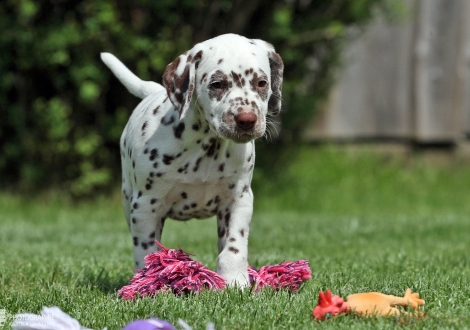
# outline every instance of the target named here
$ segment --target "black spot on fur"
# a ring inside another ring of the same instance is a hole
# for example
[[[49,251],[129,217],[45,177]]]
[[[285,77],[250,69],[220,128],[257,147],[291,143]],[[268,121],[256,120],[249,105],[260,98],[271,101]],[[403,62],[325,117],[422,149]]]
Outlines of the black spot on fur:
[[[146,184],[145,188],[146,186],[146,190],[150,190],[152,187],[152,185],[150,184]]]
[[[156,198],[152,198],[150,202],[151,204],[155,204],[157,201],[157,199]]]
[[[170,165],[172,162],[176,157],[172,155],[164,154],[163,157],[163,163],[166,165]]]
[[[156,158],[158,157],[158,150],[155,148],[151,150],[149,159],[151,160],[149,161],[153,161]]]
[[[230,183],[228,187],[230,188],[228,189],[232,189],[236,186],[235,183]]]
[[[195,163],[194,168],[193,166],[193,171],[196,172],[198,170],[200,162],[202,161],[202,158],[198,158]]]
[[[184,166],[178,169],[178,172],[181,173],[187,170],[187,169],[189,165],[189,163],[186,163]]]
[[[229,212],[225,214],[225,223],[227,227],[228,225],[229,224],[231,215],[230,212]]]
[[[146,242],[142,242],[141,245],[144,250],[147,250],[148,248],[148,244]]]
[[[218,237],[221,238],[225,235],[225,228],[218,228]]]
[[[149,238],[155,238],[155,234],[156,234],[154,230],[153,232],[149,234]]]
[[[221,163],[219,166],[219,171],[221,172],[225,171],[224,170],[225,163]]]
[[[186,192],[182,192],[181,195],[182,198],[186,199],[187,197],[187,193]]]
[[[138,246],[138,237],[133,236],[135,237],[133,237],[133,242],[134,246]]]
[[[210,146],[210,147],[207,152],[207,156],[210,157],[214,155],[216,148],[216,143],[212,143]]]
[[[138,204],[136,201],[133,205],[133,208],[136,209],[138,208]]]
[[[136,222],[136,218],[134,217],[132,217],[132,223],[135,224]]]
[[[244,229],[240,229],[240,231],[239,231],[241,236],[244,237]]]
[[[173,127],[175,137],[180,140],[185,129],[185,126],[184,122],[180,122],[178,126]]]

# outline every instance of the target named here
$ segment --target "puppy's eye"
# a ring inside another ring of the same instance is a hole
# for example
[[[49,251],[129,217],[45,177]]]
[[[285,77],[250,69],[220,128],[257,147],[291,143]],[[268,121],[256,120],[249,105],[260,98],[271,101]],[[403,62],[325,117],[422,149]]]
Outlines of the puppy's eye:
[[[262,87],[261,88],[266,86],[267,85],[267,81],[263,80],[262,80],[258,82],[258,87]]]
[[[223,87],[223,86],[222,82],[217,81],[215,82],[214,82],[210,84],[211,88],[216,89],[222,89]]]

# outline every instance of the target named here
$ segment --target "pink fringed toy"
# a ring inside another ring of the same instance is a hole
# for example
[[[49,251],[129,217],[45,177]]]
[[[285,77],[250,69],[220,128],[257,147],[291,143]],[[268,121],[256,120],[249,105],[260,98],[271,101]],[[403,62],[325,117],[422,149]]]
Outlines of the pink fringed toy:
[[[182,294],[192,292],[196,293],[205,289],[212,290],[217,290],[225,288],[226,282],[224,278],[209,269],[199,262],[192,260],[187,253],[180,249],[168,249],[157,241],[156,242],[162,249],[145,257],[145,267],[134,275],[129,284],[118,291],[119,296],[123,299],[132,300],[138,297],[152,296],[161,291]],[[254,291],[266,287],[271,287],[275,289],[288,289],[296,293],[302,283],[311,278],[311,271],[306,260],[302,260],[294,262],[282,262],[281,264],[261,267],[259,271],[251,267],[247,268]]]

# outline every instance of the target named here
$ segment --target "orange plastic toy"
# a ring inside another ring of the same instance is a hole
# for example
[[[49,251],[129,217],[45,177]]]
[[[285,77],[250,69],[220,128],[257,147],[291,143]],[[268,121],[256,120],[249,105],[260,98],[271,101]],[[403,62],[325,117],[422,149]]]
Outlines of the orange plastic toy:
[[[418,312],[418,307],[424,305],[425,301],[419,298],[419,293],[412,293],[411,289],[407,289],[405,293],[404,297],[400,297],[374,292],[353,294],[348,296],[346,302],[342,298],[336,295],[332,295],[328,289],[326,293],[320,292],[319,295],[318,305],[313,309],[312,316],[318,320],[323,320],[342,313],[352,313],[359,316],[400,316],[406,314],[412,317],[421,317],[423,314]],[[409,306],[413,308],[413,312],[403,312],[395,306]]]

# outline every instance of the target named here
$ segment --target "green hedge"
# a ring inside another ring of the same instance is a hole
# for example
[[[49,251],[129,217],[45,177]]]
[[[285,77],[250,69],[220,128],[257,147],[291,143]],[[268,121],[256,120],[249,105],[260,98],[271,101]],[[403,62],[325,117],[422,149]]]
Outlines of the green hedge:
[[[117,81],[99,59],[100,52],[107,51],[115,54],[143,79],[161,82],[161,77],[167,63],[196,43],[217,35],[230,32],[267,40],[275,45],[285,62],[283,130],[278,145],[299,139],[299,133],[312,116],[331,83],[331,72],[338,62],[340,48],[347,27],[365,23],[372,17],[375,7],[398,8],[393,0],[302,0],[298,1],[270,0],[209,1],[197,0],[120,1],[116,0],[49,1],[5,0],[0,3],[0,115],[0,179],[4,186],[22,191],[34,191],[39,188],[57,187],[65,189],[75,196],[85,196],[100,191],[105,191],[120,182],[119,136],[131,112],[139,100],[130,95]],[[264,145],[260,150],[264,151],[269,158],[269,149]]]

